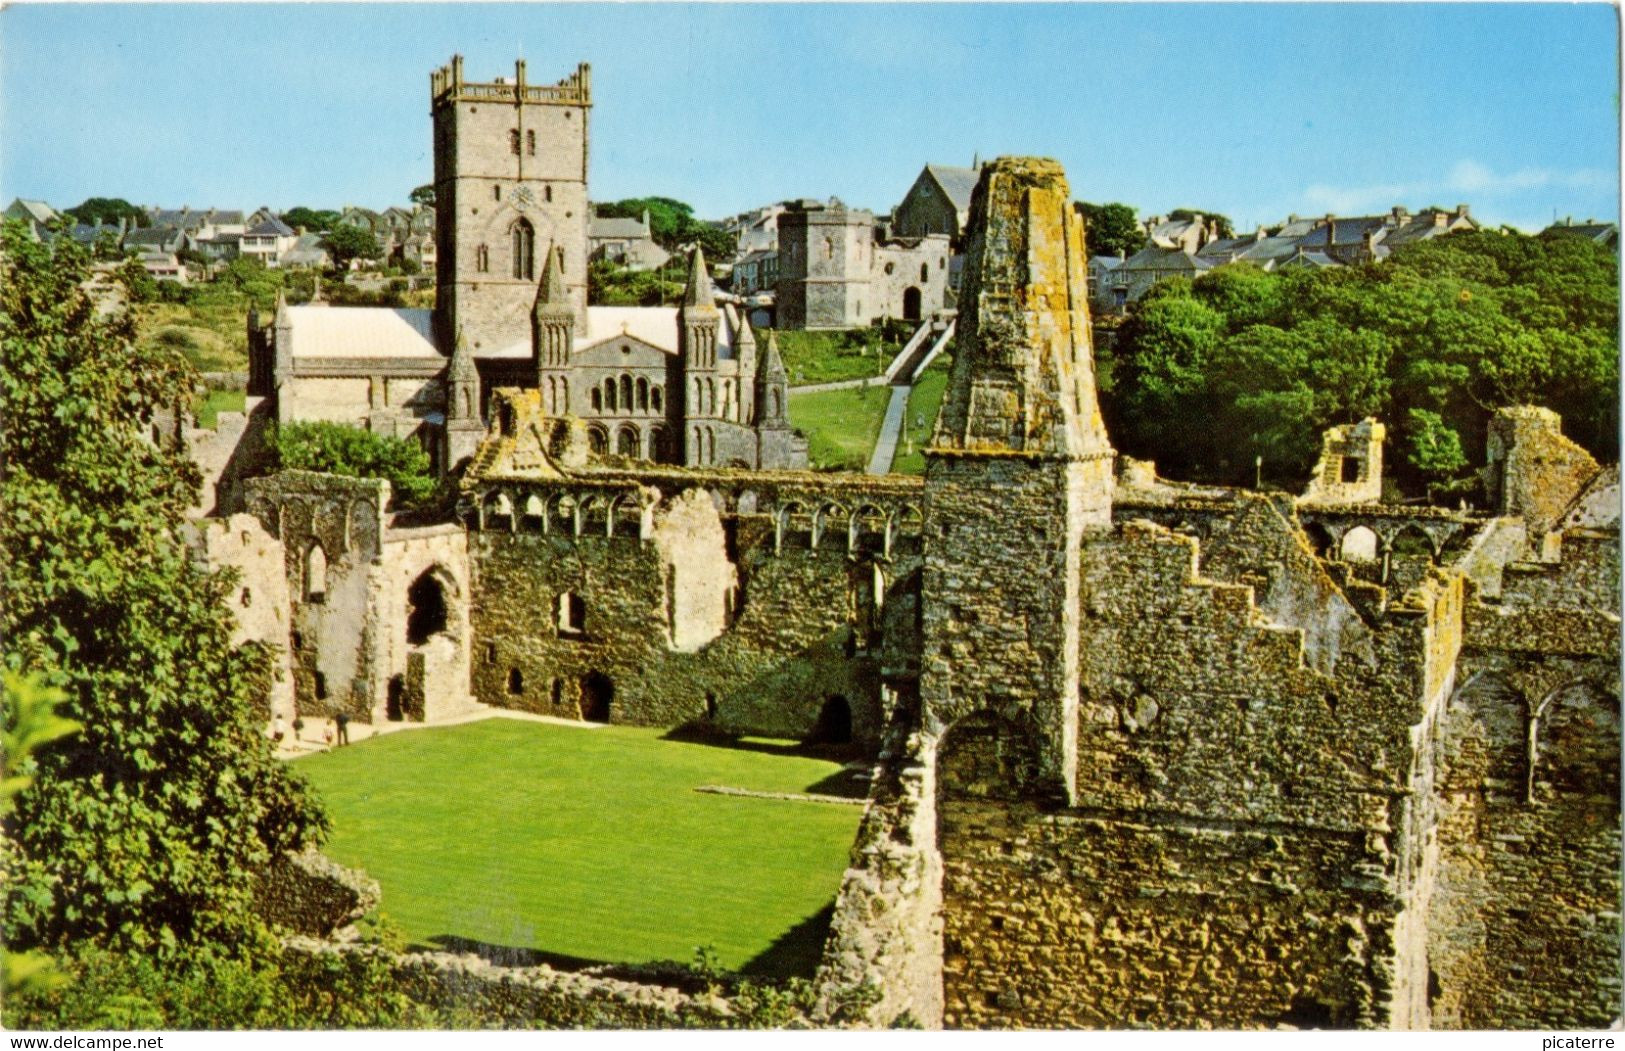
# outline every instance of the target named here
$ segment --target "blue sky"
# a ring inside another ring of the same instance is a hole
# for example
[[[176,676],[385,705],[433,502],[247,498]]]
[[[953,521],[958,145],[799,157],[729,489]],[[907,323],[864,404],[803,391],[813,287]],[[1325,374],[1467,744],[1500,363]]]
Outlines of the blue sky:
[[[650,193],[682,198],[713,219],[789,196],[832,197],[881,211],[894,207],[925,162],[969,164],[974,155],[1043,154],[1064,162],[1077,198],[1131,203],[1145,216],[1184,205],[1226,213],[1241,227],[1286,217],[1469,203],[1480,220],[1538,229],[1557,215],[1619,219],[1619,26],[1606,4],[768,4],[511,4],[17,5],[0,10],[0,193],[70,206],[94,194],[149,204],[233,207],[404,203],[409,189],[431,178],[428,72],[461,51],[469,80],[492,80],[525,56],[533,83],[562,77],[580,60],[593,63],[591,194],[597,201]]]

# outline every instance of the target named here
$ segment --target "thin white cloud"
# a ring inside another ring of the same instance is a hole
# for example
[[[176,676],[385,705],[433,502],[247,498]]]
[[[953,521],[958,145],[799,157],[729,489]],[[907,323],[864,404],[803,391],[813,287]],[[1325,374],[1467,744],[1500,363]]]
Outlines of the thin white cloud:
[[[1475,203],[1509,197],[1535,190],[1605,190],[1617,185],[1617,177],[1610,173],[1595,169],[1556,170],[1529,168],[1507,173],[1497,172],[1476,160],[1466,159],[1458,162],[1440,178],[1425,181],[1382,183],[1359,186],[1339,186],[1317,183],[1306,188],[1302,196],[1308,214],[1323,212],[1347,215],[1385,211],[1396,203],[1418,208],[1430,204],[1450,204],[1448,198],[1466,195]]]

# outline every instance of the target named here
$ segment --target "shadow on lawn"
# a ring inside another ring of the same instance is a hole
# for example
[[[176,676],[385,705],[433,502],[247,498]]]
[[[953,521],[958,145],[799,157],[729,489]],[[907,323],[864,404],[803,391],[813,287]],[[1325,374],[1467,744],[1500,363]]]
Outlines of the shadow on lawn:
[[[830,931],[835,902],[832,898],[824,907],[781,934],[768,948],[744,964],[740,969],[740,973],[748,976],[781,978],[794,977],[810,978],[815,973]]]
[[[868,752],[862,745],[853,743],[838,744],[772,739],[754,735],[740,735],[725,732],[698,721],[677,726],[662,735],[661,740],[777,755],[819,759],[845,763],[868,757]]]

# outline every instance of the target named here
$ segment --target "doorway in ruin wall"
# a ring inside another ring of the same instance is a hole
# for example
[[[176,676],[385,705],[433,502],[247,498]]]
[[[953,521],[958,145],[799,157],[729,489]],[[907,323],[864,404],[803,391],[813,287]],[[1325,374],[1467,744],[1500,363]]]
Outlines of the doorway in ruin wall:
[[[582,720],[590,722],[605,723],[610,722],[611,708],[614,696],[614,683],[607,675],[595,670],[584,676],[580,683],[579,711]]]

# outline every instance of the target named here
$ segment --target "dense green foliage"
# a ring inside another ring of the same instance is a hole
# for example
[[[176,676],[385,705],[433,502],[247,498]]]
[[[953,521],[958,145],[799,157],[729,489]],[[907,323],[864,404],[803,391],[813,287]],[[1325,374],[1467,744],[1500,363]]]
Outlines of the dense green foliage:
[[[1230,238],[1235,236],[1233,225],[1228,217],[1220,213],[1188,208],[1175,208],[1168,213],[1168,219],[1175,221],[1189,221],[1198,216],[1202,217],[1204,222],[1217,224],[1217,233],[1220,238]]]
[[[1370,414],[1389,426],[1389,463],[1409,489],[1458,480],[1482,460],[1486,421],[1497,406],[1528,403],[1542,404],[1563,414],[1566,433],[1604,460],[1618,457],[1618,270],[1612,253],[1584,240],[1473,231],[1404,247],[1385,262],[1356,267],[1266,273],[1246,265],[1225,266],[1191,282],[1171,281],[1160,285],[1133,307],[1111,355],[1102,355],[1103,390],[1114,441],[1124,454],[1155,459],[1169,474],[1240,482],[1252,477],[1255,456],[1264,457],[1264,474],[1297,485],[1318,456],[1321,429]]]
[[[635,271],[608,260],[598,259],[589,263],[588,282],[589,304],[608,306],[651,306],[672,305],[681,301],[686,279],[686,260],[680,256],[674,256],[659,270]]]
[[[1095,204],[1079,201],[1078,207],[1084,218],[1086,252],[1088,256],[1132,254],[1139,250],[1145,242],[1145,235],[1137,220],[1135,211],[1131,206],[1120,203]]]
[[[150,225],[146,211],[122,198],[91,197],[77,206],[65,210],[63,214],[73,217],[76,222],[94,226],[98,221],[104,224],[116,226],[121,218],[129,224],[143,228]]]
[[[314,209],[304,206],[297,206],[283,213],[280,217],[285,224],[297,230],[301,225],[308,232],[322,232],[335,228],[340,218],[340,212],[329,209]]]
[[[732,259],[735,247],[734,238],[724,230],[694,217],[692,207],[686,203],[665,197],[656,196],[625,199],[595,206],[598,216],[639,219],[648,211],[651,237],[665,249],[675,250],[699,244],[713,261]]]
[[[252,942],[259,925],[250,912],[251,874],[275,853],[306,843],[322,830],[324,820],[298,779],[272,757],[254,704],[265,667],[263,650],[230,645],[229,578],[201,567],[183,538],[184,516],[196,493],[198,473],[174,442],[149,439],[153,413],[190,398],[194,374],[180,354],[161,345],[137,345],[129,314],[99,315],[84,293],[86,253],[68,240],[34,244],[18,225],[7,224],[0,274],[0,398],[7,409],[0,423],[0,534],[6,602],[0,616],[6,670],[37,672],[66,695],[59,714],[80,724],[81,731],[34,756],[33,780],[6,820],[3,925],[9,949],[101,945],[127,951]]]
[[[341,224],[332,226],[323,236],[323,243],[328,250],[335,267],[340,270],[345,270],[353,259],[378,260],[383,256],[383,250],[375,234],[365,227]]]
[[[419,185],[409,192],[408,198],[412,203],[432,207],[436,202],[435,186],[431,183]]]
[[[712,945],[719,964],[757,974],[810,974],[823,943],[824,911],[837,893],[862,807],[700,793],[698,785],[723,785],[768,792],[829,792],[842,764],[759,742],[744,748],[671,740],[663,730],[621,726],[583,728],[495,719],[453,727],[387,735],[297,760],[331,809],[334,830],[326,852],[342,863],[364,867],[382,886],[384,907],[410,943],[453,945],[459,939],[590,960],[628,962],[690,958],[697,945]],[[476,807],[450,784],[501,786]]]
[[[393,507],[419,505],[436,492],[436,482],[432,475],[429,456],[418,442],[375,433],[358,427],[323,421],[289,423],[278,427],[270,434],[270,446],[274,455],[274,469],[305,470],[359,478],[381,478],[391,482]]]

